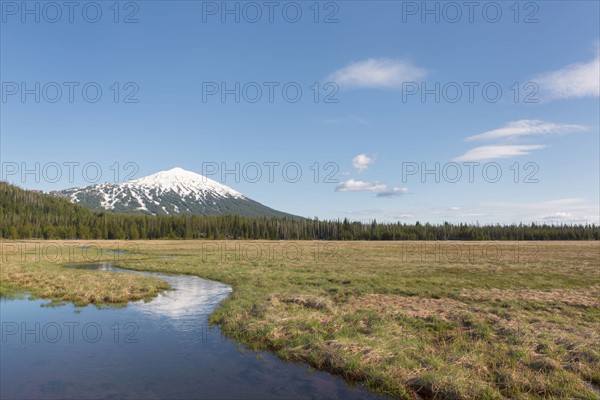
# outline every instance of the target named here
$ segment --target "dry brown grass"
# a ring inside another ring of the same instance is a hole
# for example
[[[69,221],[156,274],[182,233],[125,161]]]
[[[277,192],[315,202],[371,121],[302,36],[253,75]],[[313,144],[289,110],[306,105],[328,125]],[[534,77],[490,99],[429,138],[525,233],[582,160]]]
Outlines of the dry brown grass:
[[[600,306],[600,286],[594,286],[589,288],[565,290],[563,289],[544,290],[523,289],[519,290],[501,289],[465,289],[461,291],[461,298],[471,301],[527,301],[551,303],[562,303],[573,306],[592,307],[596,307]]]

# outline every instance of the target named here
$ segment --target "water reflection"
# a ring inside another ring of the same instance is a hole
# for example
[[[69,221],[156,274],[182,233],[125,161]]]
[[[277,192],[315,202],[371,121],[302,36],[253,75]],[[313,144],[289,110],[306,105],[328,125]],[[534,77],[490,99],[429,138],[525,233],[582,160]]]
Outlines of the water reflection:
[[[0,317],[3,328],[0,357],[0,397],[14,399],[103,398],[161,399],[168,398],[219,398],[250,399],[313,398],[368,399],[377,397],[360,388],[348,386],[342,380],[322,372],[307,373],[306,366],[285,363],[268,353],[250,352],[222,337],[218,328],[208,328],[208,316],[231,291],[228,286],[196,277],[149,274],[167,280],[173,289],[148,302],[136,302],[123,309],[100,309],[86,307],[78,314],[72,305],[53,308],[41,308],[42,301],[0,299]],[[106,271],[136,273],[115,268],[112,263],[101,262],[76,267]],[[63,334],[56,340],[57,326]],[[16,328],[16,333],[6,333]]]
[[[219,303],[227,297],[231,290],[228,286],[205,280],[192,276],[188,277],[180,276],[164,276],[158,276],[169,282],[173,289],[163,293],[150,303],[135,304],[134,307],[137,307],[141,312],[153,315],[159,318],[163,316],[176,321],[185,321],[194,322],[198,320],[199,314],[208,315],[216,308]]]
[[[135,302],[130,304],[130,308],[151,316],[155,318],[162,318],[164,322],[169,322],[180,327],[185,327],[185,323],[194,324],[203,316],[207,316],[217,307],[219,303],[227,297],[232,290],[229,286],[220,283],[199,278],[195,276],[177,275],[171,275],[125,270],[114,266],[113,262],[98,262],[68,266],[72,268],[105,271],[131,273],[157,277],[168,282],[171,289],[160,294],[150,302]]]
[[[94,263],[88,263],[75,265],[67,266],[67,268],[72,268],[88,270],[109,271],[113,272],[120,271],[127,272],[118,268],[114,267],[114,263],[110,262],[96,262]]]

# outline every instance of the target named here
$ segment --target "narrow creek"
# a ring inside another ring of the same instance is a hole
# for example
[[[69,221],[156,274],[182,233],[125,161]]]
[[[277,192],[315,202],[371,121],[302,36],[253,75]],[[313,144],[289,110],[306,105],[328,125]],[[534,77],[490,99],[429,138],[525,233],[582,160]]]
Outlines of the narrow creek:
[[[123,308],[96,308],[92,306],[77,308],[69,304],[57,307],[44,307],[47,301],[22,299],[0,299],[0,317],[2,324],[0,360],[0,397],[4,399],[62,399],[66,398],[89,399],[169,399],[383,399],[358,386],[353,386],[328,373],[309,370],[306,366],[284,362],[268,352],[250,351],[222,336],[218,327],[208,327],[208,316],[232,290],[226,285],[192,276],[170,275],[122,270],[107,261],[72,267],[116,272],[137,273],[164,279],[173,287],[149,302],[132,302]]]

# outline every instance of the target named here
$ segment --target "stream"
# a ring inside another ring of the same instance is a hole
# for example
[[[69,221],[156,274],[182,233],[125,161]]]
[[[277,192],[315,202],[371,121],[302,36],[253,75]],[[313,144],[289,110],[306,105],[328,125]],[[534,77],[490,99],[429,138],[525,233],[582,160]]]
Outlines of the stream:
[[[150,302],[131,302],[124,308],[75,307],[71,304],[47,307],[48,300],[0,299],[0,318],[2,325],[0,344],[0,398],[5,399],[163,399],[167,398],[192,399],[383,399],[360,386],[351,385],[328,373],[311,370],[306,366],[282,361],[268,352],[254,352],[222,336],[219,327],[208,327],[208,317],[231,292],[230,286],[188,275],[171,275],[121,270],[108,261],[70,267],[107,271],[142,274],[160,278],[168,282],[173,289],[160,294]]]

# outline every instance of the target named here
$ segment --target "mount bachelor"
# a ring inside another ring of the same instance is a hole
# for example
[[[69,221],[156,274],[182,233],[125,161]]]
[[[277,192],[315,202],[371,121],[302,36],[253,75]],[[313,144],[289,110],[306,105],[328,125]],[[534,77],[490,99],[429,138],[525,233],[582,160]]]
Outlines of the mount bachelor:
[[[265,206],[222,184],[201,175],[179,168],[172,169],[123,183],[109,183],[97,184],[84,187],[68,189],[53,193],[69,198],[71,202],[79,204],[97,211],[110,211],[114,212],[155,215],[179,215],[183,214],[212,215],[236,214],[241,216],[254,217],[297,217]]]

